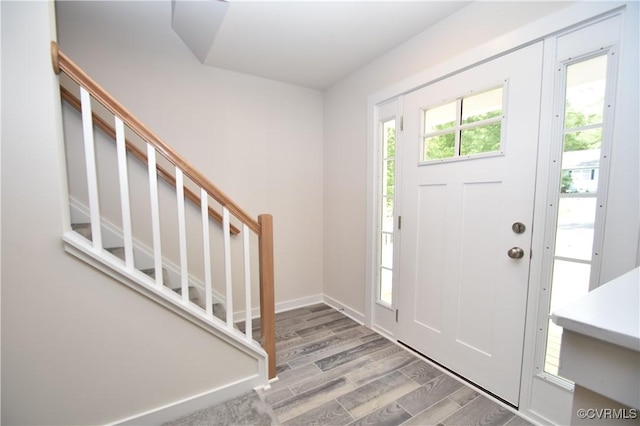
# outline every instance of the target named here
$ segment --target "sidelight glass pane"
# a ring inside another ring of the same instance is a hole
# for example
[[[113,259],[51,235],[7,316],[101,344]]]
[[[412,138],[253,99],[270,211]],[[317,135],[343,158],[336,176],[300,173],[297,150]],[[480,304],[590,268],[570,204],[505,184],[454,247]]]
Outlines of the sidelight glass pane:
[[[392,269],[393,265],[393,233],[389,233],[383,232],[381,235],[381,257],[380,261],[382,266],[388,269]]]
[[[552,283],[552,294],[550,308],[550,313],[574,301],[588,293],[589,289],[590,270],[591,268],[589,264],[585,264],[556,260],[554,264]],[[544,370],[548,373],[558,375],[558,371],[560,351],[560,345],[562,334],[562,327],[557,326],[549,319],[548,328]]]
[[[595,193],[597,192],[597,188],[599,176],[599,168],[595,167],[590,167],[592,168],[562,170],[561,192],[568,194],[579,194]]]
[[[587,150],[587,151],[600,150],[602,139],[602,127],[592,129],[572,132],[567,132],[564,137],[563,150],[566,153]],[[599,159],[599,151],[598,155],[594,158]]]
[[[450,133],[438,136],[424,138],[423,145],[423,161],[439,159],[450,158],[455,156],[455,133]]]
[[[574,64],[567,67],[567,84],[565,106],[565,128],[574,128],[593,124],[602,123],[603,119],[604,100],[606,85],[607,55],[603,55]]]
[[[552,294],[550,308],[550,313],[570,303],[587,294],[589,290],[590,272],[591,268],[589,264],[579,263],[562,260],[555,260],[553,268],[552,287]]]
[[[596,197],[590,197],[588,198],[561,198],[559,201],[558,218],[557,222],[555,255],[561,257],[584,260],[591,260],[592,255],[596,209]]]
[[[391,160],[383,161],[382,182],[382,194],[386,196],[393,196],[394,192],[395,176],[395,161]]]
[[[460,155],[467,155],[500,151],[501,122],[489,125],[476,127],[461,131]]]
[[[601,155],[602,127],[583,131],[571,132],[565,134],[563,147],[561,193],[596,193],[598,184],[600,155]]]
[[[395,120],[391,120],[383,123],[383,157],[388,159],[395,157]]]
[[[384,303],[390,305],[392,304],[392,271],[385,268],[380,268],[380,289],[379,300]]]
[[[394,213],[395,178],[396,164],[395,160],[396,150],[396,119],[381,122],[381,144],[380,173],[380,187],[379,192],[380,200],[380,220],[378,250],[378,266],[379,274],[377,286],[377,300],[382,303],[392,305],[393,251]]]
[[[382,197],[381,222],[382,225],[381,230],[384,232],[393,232],[394,215],[393,206],[393,198]]]
[[[425,125],[424,132],[425,134],[443,130],[451,128],[455,126],[457,122],[457,110],[456,112],[457,102],[452,102],[441,106],[424,111],[424,121]]]
[[[502,87],[475,95],[463,98],[462,103],[462,124],[467,124],[499,116],[502,114],[502,99],[503,101]]]

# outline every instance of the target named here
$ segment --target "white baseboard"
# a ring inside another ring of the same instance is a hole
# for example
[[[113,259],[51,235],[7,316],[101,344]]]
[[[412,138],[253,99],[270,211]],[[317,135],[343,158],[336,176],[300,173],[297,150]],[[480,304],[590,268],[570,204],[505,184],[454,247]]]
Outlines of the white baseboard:
[[[318,295],[309,296],[288,301],[276,303],[275,306],[275,312],[278,313],[324,302],[322,294],[316,294]],[[234,314],[234,323],[245,321],[245,311],[236,311]],[[251,317],[253,319],[260,317],[260,308],[252,308]]]
[[[322,301],[328,305],[341,312],[355,321],[363,325],[365,324],[365,315],[357,311],[326,295],[322,295]]]
[[[370,328],[374,331],[388,339],[395,342],[397,340],[393,333],[379,326],[375,325],[374,325]]]
[[[317,294],[315,295],[309,296],[288,301],[276,303],[275,309],[277,313],[283,312],[307,306],[317,304],[323,302],[323,294]]]
[[[282,302],[276,303],[275,308],[275,313],[280,313],[321,303],[324,303],[341,312],[360,324],[365,324],[365,315],[326,295],[321,294],[314,295]],[[241,322],[245,320],[245,316],[244,311],[234,312],[234,322]],[[253,308],[251,318],[255,319],[260,317],[260,312],[259,308]],[[388,337],[388,333],[381,333]]]
[[[249,392],[261,384],[260,377],[256,375],[196,395],[123,419],[108,424],[111,425],[157,425],[177,419],[183,416],[228,400]]]

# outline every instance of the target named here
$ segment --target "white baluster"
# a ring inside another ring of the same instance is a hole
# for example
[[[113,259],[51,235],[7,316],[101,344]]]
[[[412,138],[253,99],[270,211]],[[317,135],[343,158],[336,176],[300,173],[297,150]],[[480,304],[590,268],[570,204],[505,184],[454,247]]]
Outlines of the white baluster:
[[[207,316],[212,317],[213,315],[211,279],[211,270],[210,247],[209,225],[208,202],[208,194],[202,187],[200,191],[201,205],[201,211],[203,235],[203,246],[204,266],[205,288],[205,304]]]
[[[151,212],[153,239],[154,261],[155,277],[156,285],[160,288],[163,284],[162,258],[161,247],[160,230],[159,207],[156,162],[156,152],[154,146],[147,142],[148,170],[151,208]]]
[[[251,296],[250,255],[250,240],[249,229],[247,225],[243,224],[242,228],[243,240],[243,253],[244,271],[245,293],[245,333],[248,341],[252,341],[252,311]]]
[[[231,255],[230,246],[230,223],[229,212],[227,208],[223,206],[223,228],[224,250],[225,283],[226,285],[226,324],[229,329],[233,329],[233,314],[232,291]]]
[[[115,116],[115,120],[116,140],[121,201],[122,219],[124,239],[125,259],[125,263],[128,270],[132,271],[134,268],[134,263],[130,206],[127,160],[126,145],[123,121],[119,117]]]
[[[178,214],[179,247],[180,253],[181,284],[182,294],[182,299],[185,303],[189,301],[188,276],[187,251],[186,238],[185,208],[184,199],[184,191],[183,174],[182,170],[176,167],[176,190]]]
[[[94,138],[92,118],[91,99],[89,92],[80,86],[84,142],[86,171],[90,211],[92,238],[93,247],[97,252],[102,250],[101,220],[100,216],[98,183],[97,178]]]

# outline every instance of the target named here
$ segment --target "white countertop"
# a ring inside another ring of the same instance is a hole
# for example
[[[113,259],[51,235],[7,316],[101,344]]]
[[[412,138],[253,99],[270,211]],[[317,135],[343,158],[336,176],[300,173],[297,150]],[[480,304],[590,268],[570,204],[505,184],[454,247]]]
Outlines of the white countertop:
[[[571,331],[640,352],[640,267],[629,272],[595,289],[575,302],[553,312],[551,317],[555,324]]]

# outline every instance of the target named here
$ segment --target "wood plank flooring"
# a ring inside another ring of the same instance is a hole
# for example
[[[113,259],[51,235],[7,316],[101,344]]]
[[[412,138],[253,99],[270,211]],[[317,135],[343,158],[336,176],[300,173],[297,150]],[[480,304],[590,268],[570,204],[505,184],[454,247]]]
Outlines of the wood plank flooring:
[[[276,314],[276,324],[278,381],[274,382],[270,390],[251,392],[231,400],[188,415],[167,424],[173,426],[214,425],[386,425],[506,425],[510,426],[531,425],[527,421],[400,346],[388,340],[324,304],[319,304]],[[258,323],[254,322],[254,335],[259,335]]]

